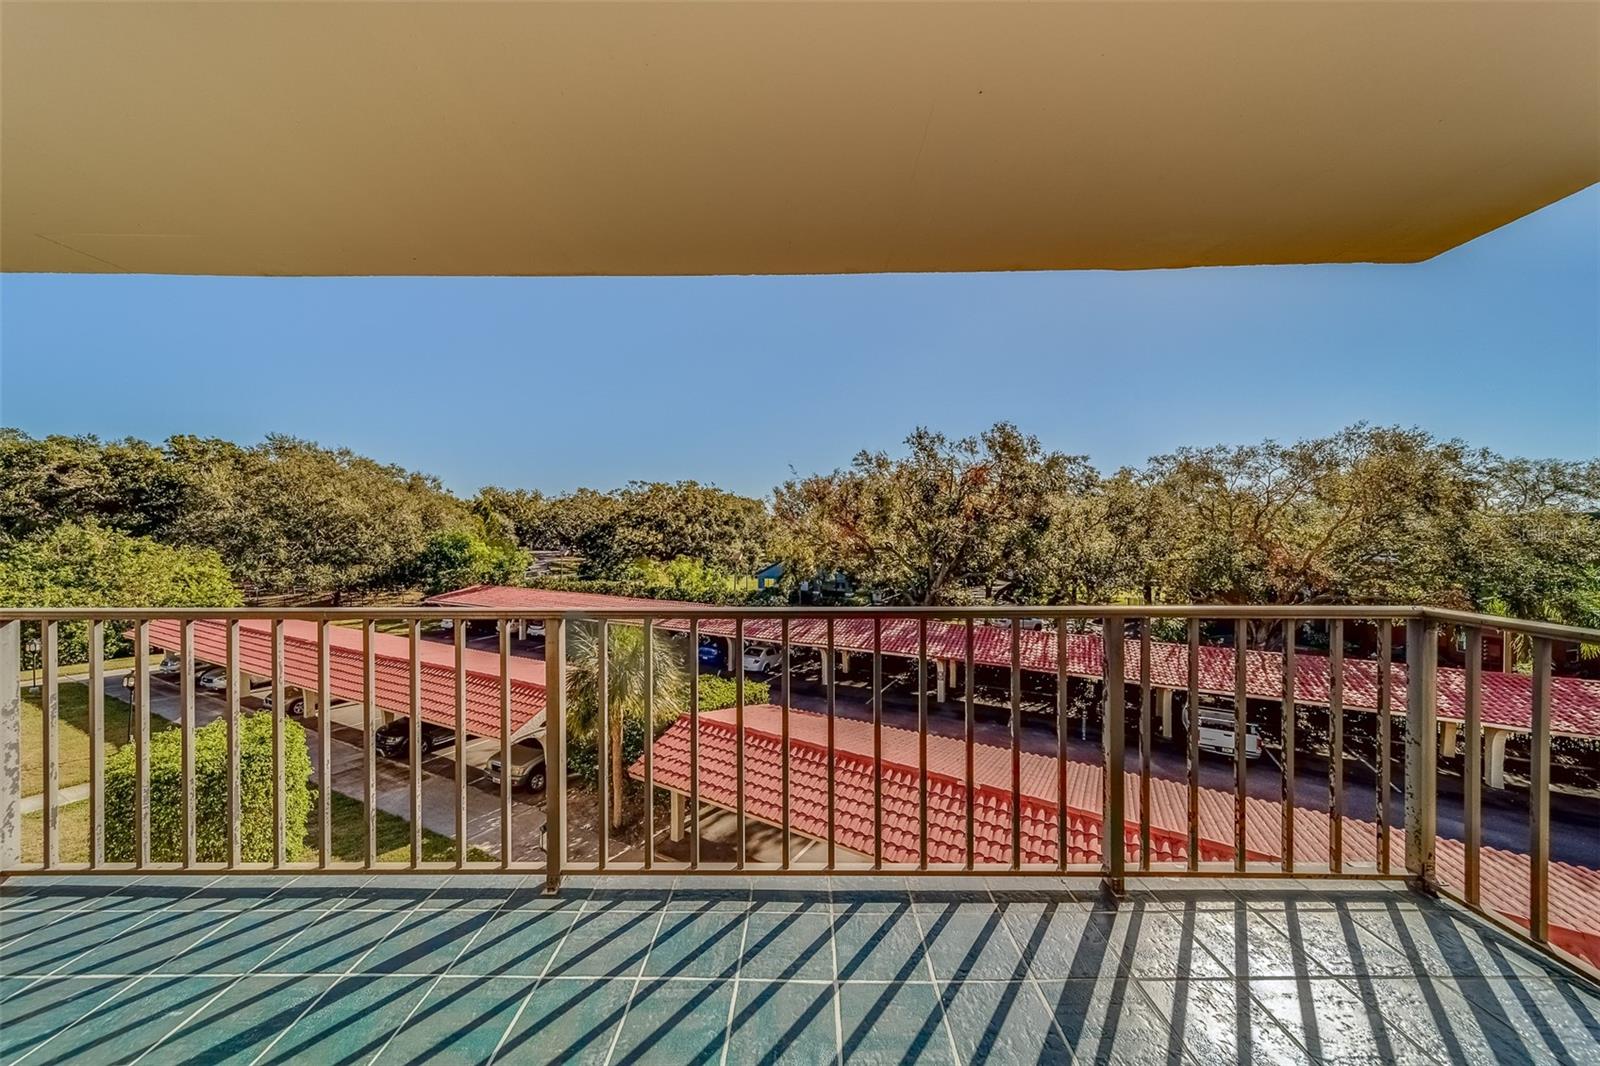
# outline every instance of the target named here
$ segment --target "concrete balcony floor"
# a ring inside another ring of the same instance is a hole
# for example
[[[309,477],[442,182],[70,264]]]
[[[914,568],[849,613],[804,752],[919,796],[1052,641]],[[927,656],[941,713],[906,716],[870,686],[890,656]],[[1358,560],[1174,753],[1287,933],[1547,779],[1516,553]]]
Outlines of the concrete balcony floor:
[[[134,879],[16,877],[0,886],[0,1063],[513,1062],[1185,1062],[1595,1063],[1600,1060],[1600,990],[1555,968],[1463,912],[1391,886],[1352,882],[1189,882],[1138,889],[1114,905],[1086,881],[823,878],[573,879],[553,898],[524,878],[250,877]]]

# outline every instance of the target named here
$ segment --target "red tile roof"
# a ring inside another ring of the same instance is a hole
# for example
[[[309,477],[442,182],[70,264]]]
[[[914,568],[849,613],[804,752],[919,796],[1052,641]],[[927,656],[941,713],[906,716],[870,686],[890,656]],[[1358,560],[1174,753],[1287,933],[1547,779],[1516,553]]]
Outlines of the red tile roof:
[[[513,587],[479,585],[431,598],[430,604],[486,607],[528,613],[636,608],[650,615],[698,604]],[[1600,682],[1556,677],[1551,686],[1552,728],[1558,734],[1600,738]],[[1526,732],[1530,729],[1532,688],[1529,676],[1485,671],[1482,675],[1483,723]],[[1281,653],[1249,650],[1246,661],[1246,690],[1253,699],[1280,700],[1283,694]],[[1295,700],[1303,705],[1328,705],[1329,658],[1304,652],[1296,655]],[[1373,661],[1349,659],[1345,661],[1345,708],[1374,711],[1378,704],[1378,668]],[[1152,642],[1152,684],[1179,690],[1187,686],[1187,644]],[[1231,696],[1234,686],[1233,649],[1203,645],[1199,673],[1201,691]],[[1104,644],[1098,634],[1068,634],[1067,674],[1079,678],[1100,679]],[[1020,634],[1020,660],[1023,670],[1055,674],[1057,667],[1056,633],[1025,631]],[[974,627],[974,661],[985,666],[1010,667],[1010,629],[980,624]],[[1438,672],[1438,716],[1458,721],[1465,717],[1465,671],[1441,666]],[[929,656],[958,662],[965,657],[965,625],[930,620],[928,627]],[[885,654],[914,658],[918,652],[917,621],[905,618],[884,620],[881,645]],[[852,652],[871,652],[873,645],[872,621],[858,618],[835,621],[835,647]],[[791,621],[791,642],[796,646],[825,647],[825,623],[818,618]],[[1405,712],[1407,667],[1397,662],[1392,669],[1391,711]],[[780,632],[778,621],[747,621],[746,639],[777,642]],[[1127,682],[1139,683],[1139,642],[1127,641],[1124,659]],[[705,620],[700,630],[707,635],[733,636],[732,621]],[[662,619],[664,628],[686,629],[682,620]]]
[[[422,719],[453,730],[456,721],[454,647],[431,640],[419,642]],[[498,654],[470,648],[464,653],[467,667],[467,730],[474,735],[492,738],[500,737],[500,678]],[[410,713],[410,645],[408,637],[381,632],[374,634],[374,703],[395,715]],[[330,689],[334,697],[360,702],[364,700],[362,634],[358,629],[330,624]],[[283,623],[285,684],[314,690],[318,687],[316,623],[289,619]],[[514,734],[545,713],[544,663],[512,655],[511,720]],[[258,678],[271,676],[270,622],[249,620],[240,622],[240,669]],[[226,622],[204,619],[194,624],[196,658],[219,665],[226,663]],[[150,622],[151,644],[171,652],[179,650],[180,626],[175,620]]]
[[[870,855],[874,848],[872,724],[838,717],[835,721],[836,843]],[[884,857],[890,863],[916,862],[919,852],[920,813],[917,733],[885,725],[882,732]],[[958,739],[928,736],[930,862],[965,862],[965,745]],[[791,827],[820,840],[828,838],[826,716],[796,711],[790,715]],[[1011,857],[1012,795],[1010,749],[975,744],[975,862],[1009,864]],[[1568,950],[1600,964],[1600,872],[1552,861],[1550,883],[1552,938]],[[782,824],[782,710],[764,705],[745,708],[745,799],[748,816],[774,824]],[[1023,752],[1021,771],[1023,858],[1026,863],[1057,863],[1057,762],[1049,757]],[[1099,864],[1103,853],[1103,769],[1097,764],[1072,761],[1067,766],[1068,863]],[[732,810],[736,805],[736,733],[731,709],[700,715],[700,793],[703,800]],[[1187,788],[1182,782],[1151,778],[1152,862],[1179,862],[1187,859]],[[1482,904],[1526,925],[1528,857],[1487,847],[1481,853]],[[1233,793],[1202,788],[1199,811],[1201,860],[1230,861],[1233,856]],[[689,791],[689,720],[683,717],[657,739],[653,771],[659,787]],[[1277,862],[1281,849],[1280,805],[1252,798],[1247,801],[1246,850],[1251,861]],[[1296,807],[1295,856],[1304,865],[1328,863],[1328,812]],[[1376,825],[1347,816],[1343,823],[1344,858],[1352,867],[1376,863]],[[1438,874],[1445,883],[1461,885],[1464,875],[1464,847],[1443,837],[1437,843]],[[1138,777],[1128,774],[1124,844],[1130,864],[1138,861]],[[1391,833],[1391,863],[1403,870],[1404,832]],[[632,766],[632,777],[643,779],[642,761]]]

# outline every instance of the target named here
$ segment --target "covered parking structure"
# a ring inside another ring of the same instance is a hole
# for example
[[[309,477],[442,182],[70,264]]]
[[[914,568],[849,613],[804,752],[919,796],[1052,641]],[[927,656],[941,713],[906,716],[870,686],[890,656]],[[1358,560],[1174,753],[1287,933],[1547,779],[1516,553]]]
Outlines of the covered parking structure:
[[[589,610],[633,610],[656,617],[663,628],[682,631],[688,625],[666,615],[675,608],[706,609],[706,604],[481,584],[433,597],[429,604],[525,611],[530,615]],[[1492,787],[1503,789],[1506,742],[1513,735],[1531,732],[1532,678],[1526,675],[1484,671],[1481,676],[1485,780]],[[1103,681],[1104,641],[1099,633],[1016,632],[1019,667],[1025,672],[1066,677],[1090,681]],[[922,645],[917,619],[885,619],[876,634],[870,619],[842,617],[832,622],[832,644],[845,671],[851,655],[871,654],[876,646],[884,656],[916,660]],[[1407,667],[1393,663],[1386,696],[1377,661],[1345,658],[1343,704],[1345,711],[1376,713],[1385,703],[1392,714],[1403,717],[1407,690]],[[1600,682],[1558,676],[1551,681],[1552,735],[1587,739],[1600,738]],[[1155,718],[1163,735],[1173,736],[1173,692],[1187,690],[1188,645],[1152,640],[1150,671]],[[967,634],[966,624],[928,620],[925,652],[934,666],[935,692],[941,703],[963,680]],[[1446,751],[1453,751],[1466,713],[1466,671],[1442,666],[1437,671],[1438,712]],[[1294,657],[1294,701],[1300,706],[1328,708],[1331,664],[1328,656],[1298,651]],[[1277,651],[1245,651],[1245,690],[1248,698],[1277,702],[1283,698],[1284,656]],[[1204,645],[1199,648],[1199,693],[1230,698],[1235,694],[1234,648]],[[977,624],[972,627],[973,665],[1009,669],[1012,664],[1012,629]],[[794,647],[826,649],[829,623],[815,618],[791,620],[788,639]],[[746,620],[745,640],[776,644],[782,637],[779,621]],[[1138,685],[1141,678],[1141,642],[1128,639],[1124,650],[1125,684]],[[733,620],[704,619],[699,632],[733,641],[736,629]]]
[[[928,864],[966,864],[969,792],[974,863],[1011,865],[1014,810],[1021,809],[1022,866],[1055,869],[1062,865],[1100,867],[1104,846],[1104,769],[1099,763],[1022,753],[1015,780],[1012,749],[974,742],[970,778],[965,741],[883,725],[879,740],[869,722],[835,719],[830,746],[827,716],[801,711],[788,712],[786,753],[783,709],[760,704],[744,708],[744,739],[741,745],[733,709],[699,714],[698,760],[691,758],[691,720],[683,717],[662,734],[653,747],[653,783],[672,794],[674,838],[684,831],[683,808],[696,777],[700,803],[735,812],[739,807],[739,751],[743,751],[745,817],[870,857],[876,848],[877,790],[881,787],[883,860],[887,864],[917,864],[921,859],[922,767],[926,765]],[[1549,865],[1550,940],[1571,953],[1600,965],[1600,919],[1591,904],[1600,888],[1600,871],[1553,860]],[[1151,866],[1187,864],[1189,853],[1188,791],[1184,783],[1151,776],[1148,830]],[[1527,927],[1529,857],[1485,845],[1479,852],[1480,887],[1484,907]],[[1235,813],[1233,793],[1200,787],[1195,818],[1198,863],[1233,866]],[[1247,862],[1277,865],[1282,854],[1282,809],[1278,803],[1250,797],[1242,829]],[[1295,806],[1294,867],[1302,872],[1328,871],[1333,853],[1328,811]],[[1341,819],[1340,853],[1345,871],[1379,868],[1379,829],[1375,823],[1346,816]],[[1123,844],[1130,867],[1143,861],[1139,777],[1125,775]],[[1438,871],[1444,883],[1464,884],[1467,846],[1442,835],[1435,840]],[[1389,830],[1389,868],[1404,868],[1404,831]],[[629,769],[634,780],[645,780],[643,759]],[[784,814],[784,769],[788,769],[788,826]],[[830,779],[834,809],[830,831]]]
[[[469,736],[498,740],[501,735],[501,688],[499,655],[467,647],[463,652],[466,730]],[[457,702],[456,650],[449,645],[424,640],[418,642],[419,705],[422,720],[454,730]],[[405,636],[373,631],[373,704],[391,716],[409,716],[411,704],[411,641]],[[319,625],[312,621],[284,620],[283,627],[283,664],[285,685],[302,691],[308,714],[323,701],[319,680]],[[364,634],[358,629],[328,624],[328,698],[366,702]],[[510,661],[510,721],[513,741],[543,729],[546,701],[544,663],[529,657],[511,656]],[[273,670],[271,622],[243,619],[239,624],[238,669],[253,677],[270,678]],[[218,619],[192,622],[195,659],[224,666],[228,663],[228,623]],[[150,645],[177,654],[182,647],[182,624],[174,619],[149,623]]]

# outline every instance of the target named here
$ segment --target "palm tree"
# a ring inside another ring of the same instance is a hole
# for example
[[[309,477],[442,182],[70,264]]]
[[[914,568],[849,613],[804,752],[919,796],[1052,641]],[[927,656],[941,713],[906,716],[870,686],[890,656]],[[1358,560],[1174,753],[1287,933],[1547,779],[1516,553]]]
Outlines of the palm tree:
[[[607,626],[607,682],[609,710],[605,717],[608,734],[611,828],[621,828],[626,764],[624,741],[629,723],[644,725],[647,713],[646,682],[646,643],[644,627],[636,624],[612,623]],[[595,623],[575,623],[571,627],[567,669],[569,743],[596,745],[601,727],[598,686],[599,666],[599,626]],[[654,675],[654,720],[644,732],[646,744],[653,740],[659,727],[680,717],[686,706],[688,684],[686,656],[680,642],[656,629],[649,643]]]

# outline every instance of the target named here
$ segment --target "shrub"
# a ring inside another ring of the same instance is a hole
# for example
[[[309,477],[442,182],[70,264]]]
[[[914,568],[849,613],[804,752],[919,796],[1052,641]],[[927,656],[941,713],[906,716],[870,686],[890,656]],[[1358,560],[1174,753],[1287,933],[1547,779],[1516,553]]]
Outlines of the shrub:
[[[273,862],[273,768],[272,715],[261,713],[240,716],[241,852],[244,862]],[[194,731],[194,760],[197,862],[228,862],[228,770],[226,721],[219,719]],[[150,849],[152,862],[182,862],[184,845],[181,728],[153,734],[149,746],[150,782]],[[128,744],[107,759],[105,770],[105,846],[108,861],[135,861],[134,816],[136,797],[135,747]],[[296,721],[284,721],[286,852],[292,860],[300,854],[312,805],[311,766],[303,728]]]
[[[699,683],[699,708],[702,712],[734,706],[736,701],[736,686],[734,680],[716,675],[702,674]],[[745,705],[765,704],[770,701],[770,686],[765,682],[746,679],[745,687]]]

